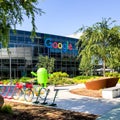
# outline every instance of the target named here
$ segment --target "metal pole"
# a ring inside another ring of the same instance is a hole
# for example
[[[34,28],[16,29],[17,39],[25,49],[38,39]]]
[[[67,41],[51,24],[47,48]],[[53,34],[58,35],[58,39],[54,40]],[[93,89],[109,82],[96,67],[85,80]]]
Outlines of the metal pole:
[[[9,65],[10,69],[9,71],[10,77],[9,75],[10,79],[10,84],[12,84],[11,73],[11,51],[7,52],[9,53]]]
[[[10,53],[10,81],[12,85],[11,73],[11,51]]]

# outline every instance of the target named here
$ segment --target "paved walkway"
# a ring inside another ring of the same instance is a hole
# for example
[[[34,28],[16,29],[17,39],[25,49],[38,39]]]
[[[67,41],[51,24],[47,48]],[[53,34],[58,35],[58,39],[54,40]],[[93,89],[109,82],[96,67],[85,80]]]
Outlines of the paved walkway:
[[[109,100],[100,98],[95,98],[82,96],[70,93],[69,90],[72,89],[77,88],[84,87],[84,85],[74,85],[72,86],[62,87],[58,87],[61,89],[58,93],[55,103],[57,104],[57,108],[58,108],[74,111],[88,113],[100,115],[100,119],[99,117],[98,120],[119,120],[120,118],[120,98],[114,99]],[[53,97],[55,93],[53,90],[49,95],[47,100],[48,104],[51,104],[53,100]],[[42,102],[41,100],[40,102]]]

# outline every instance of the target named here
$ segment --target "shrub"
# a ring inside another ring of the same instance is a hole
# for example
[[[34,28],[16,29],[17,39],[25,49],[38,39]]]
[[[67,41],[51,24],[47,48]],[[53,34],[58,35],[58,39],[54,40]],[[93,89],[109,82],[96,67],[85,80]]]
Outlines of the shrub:
[[[98,77],[99,76],[77,76],[73,78],[73,82],[77,84],[84,83],[89,80],[91,80]]]
[[[2,81],[5,86],[7,84],[10,83],[10,80],[4,80]]]
[[[51,76],[50,74],[49,81],[48,80],[49,84],[60,85],[62,85],[70,83],[71,82],[67,79],[69,76],[67,73],[63,72],[64,73],[60,72],[54,72]]]
[[[105,73],[106,77],[119,77],[120,79],[120,73],[116,72],[107,72]]]
[[[19,82],[26,83],[26,82],[30,82],[31,78],[29,77],[24,77],[20,78]]]
[[[12,82],[12,84],[17,84],[15,83],[19,82],[19,79],[13,79]]]
[[[86,79],[73,79],[73,83],[77,84],[84,83],[88,80]]]
[[[9,114],[13,113],[12,108],[10,105],[3,105],[1,109],[0,108],[0,112],[4,113],[8,113]]]

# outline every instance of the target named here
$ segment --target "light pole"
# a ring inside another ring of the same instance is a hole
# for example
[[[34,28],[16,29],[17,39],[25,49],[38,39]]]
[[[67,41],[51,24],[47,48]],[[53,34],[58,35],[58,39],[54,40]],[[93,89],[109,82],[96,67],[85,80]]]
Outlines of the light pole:
[[[11,51],[8,51],[9,59],[9,67],[10,67],[9,71],[10,77],[9,75],[10,79],[10,84],[12,84],[11,73]]]

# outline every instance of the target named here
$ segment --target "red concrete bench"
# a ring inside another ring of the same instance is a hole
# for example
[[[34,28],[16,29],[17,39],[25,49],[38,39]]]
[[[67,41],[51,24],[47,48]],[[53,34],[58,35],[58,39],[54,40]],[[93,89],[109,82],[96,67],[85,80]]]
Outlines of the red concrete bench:
[[[85,85],[87,89],[95,90],[99,90],[100,89],[112,87],[116,86],[117,82],[118,82],[119,78],[107,77],[103,77],[105,78],[101,78],[89,81],[86,82]]]

